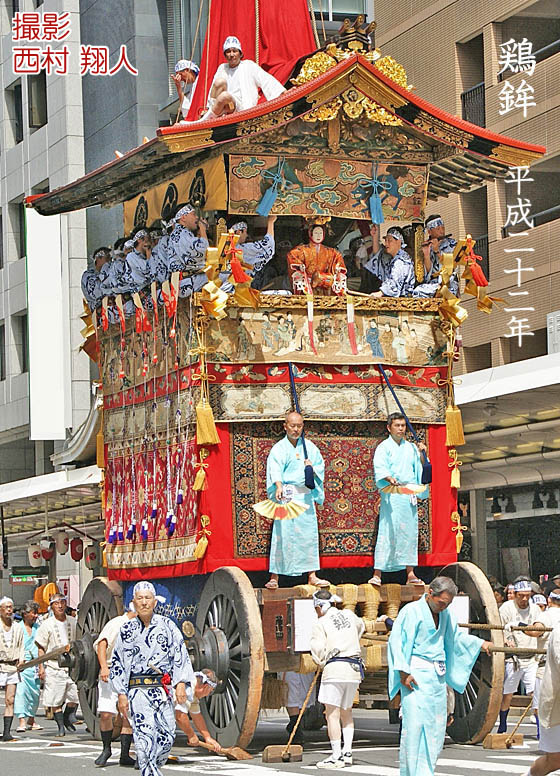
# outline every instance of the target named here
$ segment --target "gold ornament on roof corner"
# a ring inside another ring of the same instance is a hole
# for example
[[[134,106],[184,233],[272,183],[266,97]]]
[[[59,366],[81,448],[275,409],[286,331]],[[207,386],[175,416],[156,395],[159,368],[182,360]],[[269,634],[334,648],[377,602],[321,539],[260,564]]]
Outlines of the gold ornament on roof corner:
[[[411,91],[414,87],[408,85],[406,69],[389,55],[381,57],[374,62],[374,67],[400,86]]]
[[[323,51],[318,51],[305,61],[297,77],[292,79],[292,83],[297,86],[307,83],[322,74],[326,72],[337,64],[337,61],[334,57]]]

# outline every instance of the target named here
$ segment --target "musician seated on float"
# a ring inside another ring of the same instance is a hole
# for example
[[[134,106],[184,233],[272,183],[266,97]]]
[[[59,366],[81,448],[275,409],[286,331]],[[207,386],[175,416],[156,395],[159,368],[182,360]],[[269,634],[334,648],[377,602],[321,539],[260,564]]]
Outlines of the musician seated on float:
[[[85,270],[81,279],[81,286],[83,295],[89,307],[92,312],[101,305],[103,294],[101,288],[101,280],[100,275],[102,268],[106,265],[110,265],[111,259],[111,253],[109,248],[103,246],[95,250],[92,257],[93,266]]]
[[[238,237],[237,245],[241,248],[243,256],[242,260],[244,264],[250,265],[251,269],[244,267],[245,273],[252,277],[267,265],[274,256],[275,246],[274,225],[277,218],[275,215],[269,215],[267,219],[267,231],[265,235],[261,240],[247,242],[248,232],[248,224],[244,221],[239,221],[233,224],[230,228]]]
[[[439,213],[428,217],[425,222],[426,237],[422,246],[424,265],[424,279],[413,291],[413,297],[426,298],[435,296],[442,283],[441,271],[442,267],[442,253],[452,253],[457,243],[450,233],[446,235],[444,222]],[[459,283],[456,269],[451,275],[448,284],[450,291],[457,296],[459,292]]]
[[[286,91],[285,87],[275,78],[251,60],[243,59],[242,45],[236,36],[228,36],[223,45],[223,49],[226,62],[219,66],[214,76],[210,89],[206,113],[198,120],[203,121],[217,118],[234,112],[251,108],[256,106],[259,101],[259,88],[267,101],[273,99]]]
[[[384,245],[379,248],[379,225],[372,224],[370,230],[373,243],[373,254],[364,266],[365,271],[360,290],[375,297],[411,297],[414,287],[415,277],[412,259],[404,249],[405,241],[402,231],[397,227],[389,227],[383,239]]]

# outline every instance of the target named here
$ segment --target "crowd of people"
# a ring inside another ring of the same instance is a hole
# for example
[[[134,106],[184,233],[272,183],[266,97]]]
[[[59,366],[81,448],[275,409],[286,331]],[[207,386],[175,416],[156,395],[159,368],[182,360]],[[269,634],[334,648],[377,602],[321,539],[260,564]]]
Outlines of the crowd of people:
[[[247,221],[233,221],[228,229],[236,236],[244,270],[251,280],[252,287],[264,293],[286,295],[303,293],[341,295],[349,288],[378,297],[434,297],[441,285],[441,254],[452,252],[456,241],[446,234],[443,221],[439,215],[432,215],[425,221],[424,274],[422,282],[417,282],[414,266],[403,230],[395,226],[388,228],[381,247],[379,243],[379,226],[372,224],[370,228],[371,237],[366,240],[360,237],[353,239],[344,258],[336,249],[323,245],[327,229],[323,224],[311,223],[308,229],[308,242],[295,245],[288,239],[275,242],[275,216],[268,216],[266,233],[258,240],[249,240]],[[122,294],[125,316],[134,313],[133,296],[138,293],[144,310],[152,310],[154,304],[163,304],[161,287],[175,273],[180,273],[178,297],[187,297],[203,288],[208,281],[205,271],[208,242],[208,224],[190,204],[181,205],[170,222],[159,221],[149,226],[136,228],[128,239],[118,238],[112,249],[103,245],[93,252],[91,266],[82,275],[82,291],[91,312],[101,307],[104,298],[111,300]],[[229,268],[225,266],[219,277],[224,291],[233,292]],[[449,282],[450,291],[458,294],[458,278],[454,272]],[[115,322],[119,314],[108,304],[108,313]]]

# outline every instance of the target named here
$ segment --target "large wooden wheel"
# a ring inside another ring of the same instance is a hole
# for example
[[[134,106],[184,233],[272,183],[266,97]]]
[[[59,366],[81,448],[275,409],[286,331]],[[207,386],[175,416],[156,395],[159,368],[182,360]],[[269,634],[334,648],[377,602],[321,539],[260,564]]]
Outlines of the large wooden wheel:
[[[447,729],[450,735],[457,743],[478,743],[491,731],[498,716],[503,690],[504,668],[504,653],[494,653],[489,656],[481,652],[473,668],[464,694],[455,693],[454,723]],[[458,562],[449,565],[442,570],[441,575],[451,577],[457,585],[460,593],[468,594],[470,601],[470,623],[499,624],[500,620],[498,609],[493,592],[486,576],[475,564],[467,562]],[[477,630],[473,628],[470,632],[486,640],[490,640],[497,646],[503,646],[503,632],[499,630]]]
[[[198,653],[195,657],[195,664],[198,668],[209,667],[216,672],[219,683],[213,694],[201,702],[201,709],[210,733],[223,746],[238,745],[245,748],[253,737],[259,713],[264,671],[264,644],[260,612],[252,585],[244,572],[235,567],[223,567],[212,573],[206,583],[200,599],[196,621]]]
[[[76,633],[76,638],[81,641],[78,660],[83,666],[75,666],[77,670],[83,678],[78,681],[79,698],[82,711],[87,728],[96,738],[100,739],[99,724],[97,713],[97,692],[98,666],[97,659],[92,647],[93,642],[109,620],[123,613],[122,592],[120,584],[103,577],[96,577],[90,582],[85,591],[79,608]]]

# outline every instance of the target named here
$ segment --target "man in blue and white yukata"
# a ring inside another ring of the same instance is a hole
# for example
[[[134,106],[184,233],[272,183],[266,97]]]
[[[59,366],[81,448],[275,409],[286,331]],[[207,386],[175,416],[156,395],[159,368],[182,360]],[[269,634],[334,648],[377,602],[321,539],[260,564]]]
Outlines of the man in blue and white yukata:
[[[175,216],[176,225],[171,234],[167,243],[167,274],[169,278],[173,272],[181,271],[182,275],[179,290],[179,297],[187,297],[199,290],[209,281],[203,271],[206,263],[206,253],[209,245],[207,237],[207,222],[198,216],[191,205],[185,205],[178,210]]]
[[[413,291],[413,297],[425,298],[434,297],[442,284],[441,271],[441,253],[453,253],[457,242],[450,234],[446,235],[444,222],[440,215],[436,214],[428,217],[425,222],[426,240],[422,246],[424,261],[424,279]],[[449,289],[454,295],[458,296],[459,290],[459,283],[456,269],[451,275],[448,283]]]
[[[267,221],[267,231],[262,240],[251,242],[247,242],[248,230],[248,224],[244,221],[240,221],[231,225],[231,230],[238,235],[238,245],[241,249],[243,254],[243,262],[251,266],[251,269],[245,270],[248,275],[252,277],[258,272],[263,269],[268,262],[274,257],[275,251],[274,224],[277,217],[269,214]]]
[[[193,700],[194,674],[182,635],[177,626],[168,618],[154,613],[158,598],[153,585],[145,580],[134,585],[133,603],[138,616],[122,626],[113,651],[110,674],[111,685],[118,694],[118,710],[131,724],[138,764],[143,776],[162,776],[159,767],[165,763],[174,741],[176,728],[173,692],[177,703],[182,704]]]
[[[379,248],[379,225],[372,224],[370,231],[372,235],[374,253],[364,265],[364,270],[377,277],[380,284],[380,289],[369,295],[376,297],[411,297],[414,286],[415,280],[413,261],[403,247],[405,243],[404,235],[398,227],[390,227],[384,238],[384,245]]]
[[[108,247],[103,246],[95,250],[92,257],[93,267],[86,269],[82,275],[81,282],[82,293],[92,313],[100,305],[104,294],[101,288],[101,278],[100,274],[103,267],[107,265],[105,272],[109,269],[111,258],[111,253]]]
[[[302,438],[304,422],[301,413],[289,412],[283,425],[287,435],[272,447],[267,460],[267,491],[269,498],[281,503],[293,500],[307,506],[306,510],[293,519],[278,519],[273,521],[270,555],[270,567],[271,577],[265,586],[269,589],[277,589],[279,574],[296,577],[308,571],[308,584],[328,588],[329,582],[318,577],[316,572],[320,565],[318,528],[315,503],[322,504],[324,500],[324,460],[317,446],[309,440],[305,440],[308,458],[305,458]],[[315,487],[312,491],[305,484],[305,468],[308,464],[313,467]]]
[[[407,569],[407,584],[424,584],[415,575],[414,569],[418,561],[418,523],[417,496],[424,498],[428,496],[428,488],[417,494],[393,493],[382,491],[388,486],[393,486],[410,484],[421,485],[422,467],[419,451],[426,451],[426,446],[422,443],[416,445],[406,441],[406,420],[401,413],[396,412],[389,415],[387,423],[388,438],[379,444],[375,450],[373,464],[376,487],[380,490],[380,501],[377,537],[374,554],[374,574],[369,583],[377,586],[381,585],[381,571],[390,572]]]
[[[401,692],[402,728],[400,747],[400,776],[432,776],[444,742],[447,716],[447,685],[459,693],[464,692],[474,664],[481,650],[490,655],[491,643],[460,631],[454,618],[447,608],[459,590],[449,577],[440,576],[435,578],[422,598],[403,607],[394,623],[388,644],[388,674],[389,698],[394,698],[397,693]]]

